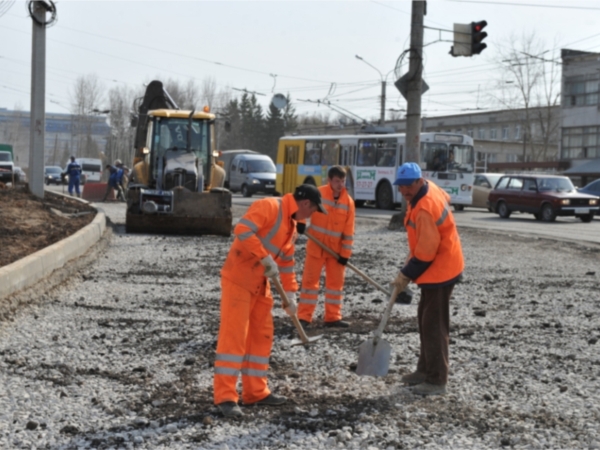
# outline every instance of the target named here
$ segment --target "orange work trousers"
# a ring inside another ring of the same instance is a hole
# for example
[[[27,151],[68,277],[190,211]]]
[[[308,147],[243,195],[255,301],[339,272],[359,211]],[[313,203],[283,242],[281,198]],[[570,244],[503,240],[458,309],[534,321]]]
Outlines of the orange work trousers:
[[[264,290],[256,295],[221,277],[222,292],[220,310],[221,317],[214,371],[214,403],[218,404],[228,401],[238,402],[239,398],[236,388],[240,373],[242,377],[242,399],[245,404],[251,404],[266,398],[270,393],[267,383],[267,374],[274,333],[272,315],[273,300],[268,282],[265,278]]]
[[[319,290],[319,283],[323,267],[325,267],[325,311],[324,322],[334,322],[342,319],[342,309],[343,289],[345,278],[345,266],[341,265],[335,258],[328,256],[318,257],[307,254],[305,260],[304,270],[302,278],[302,283],[298,306],[298,318],[306,321],[310,323],[315,309],[317,305]]]

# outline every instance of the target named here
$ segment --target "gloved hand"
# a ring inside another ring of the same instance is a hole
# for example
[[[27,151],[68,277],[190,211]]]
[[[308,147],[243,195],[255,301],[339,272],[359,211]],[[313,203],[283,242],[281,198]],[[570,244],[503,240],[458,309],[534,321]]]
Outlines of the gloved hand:
[[[265,271],[264,273],[265,277],[272,278],[278,275],[279,274],[278,267],[273,258],[270,254],[268,256],[264,258],[260,261],[263,266],[265,267]]]
[[[296,228],[297,232],[300,234],[304,234],[304,233],[306,229],[306,223],[298,222],[297,221]]]
[[[297,310],[296,295],[296,293],[292,292],[286,292],[286,295],[289,303],[287,307],[284,308],[284,310],[288,316],[292,317],[296,314]]]
[[[337,262],[344,266],[348,263],[349,258],[345,258],[340,256],[339,258],[338,256]]]
[[[392,287],[398,288],[399,292],[402,292],[410,282],[411,280],[407,277],[400,271],[397,276],[391,283]]]

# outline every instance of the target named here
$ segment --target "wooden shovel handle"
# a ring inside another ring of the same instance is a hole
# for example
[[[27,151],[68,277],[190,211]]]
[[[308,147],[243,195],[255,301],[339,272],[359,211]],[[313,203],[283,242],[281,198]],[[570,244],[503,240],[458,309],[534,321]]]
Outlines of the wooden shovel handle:
[[[281,298],[283,307],[287,308],[290,304],[286,294],[277,276],[271,278],[271,280],[275,286],[277,291]],[[309,340],[306,334],[303,329],[303,328],[295,313],[291,318],[299,334],[301,340],[303,344],[308,344]]]
[[[371,284],[385,294],[389,296],[391,293],[386,289],[355,266],[349,262],[345,265],[363,278],[363,279]],[[321,242],[309,233],[305,232],[304,234],[311,240],[321,248],[337,259],[340,256],[334,251]]]

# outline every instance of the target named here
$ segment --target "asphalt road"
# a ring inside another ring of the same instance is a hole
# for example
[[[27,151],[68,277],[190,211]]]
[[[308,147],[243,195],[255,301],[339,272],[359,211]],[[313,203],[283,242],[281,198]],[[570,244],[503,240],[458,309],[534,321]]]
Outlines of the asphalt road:
[[[497,215],[482,209],[468,208],[462,211],[453,213],[459,227],[469,227],[511,233],[518,235],[533,235],[552,238],[566,241],[600,243],[600,217],[596,217],[591,223],[584,223],[573,217],[558,217],[554,223],[537,222],[531,214],[513,213],[509,219],[502,219]],[[357,208],[357,216],[366,218],[389,219],[394,214],[398,214],[399,210],[390,211],[377,209],[371,206]],[[261,195],[255,195],[247,199],[238,194],[233,194],[233,203],[237,205],[249,205],[257,199],[264,197]],[[67,193],[66,187],[50,185],[45,188],[57,192]]]
[[[509,219],[502,219],[497,214],[491,213],[486,210],[473,208],[467,208],[462,211],[453,213],[459,227],[470,227],[495,231],[508,232],[518,235],[534,235],[542,237],[549,237],[560,240],[580,242],[591,242],[600,244],[600,217],[596,217],[591,223],[584,223],[573,217],[558,217],[555,222],[549,223],[536,221],[532,214],[513,213]],[[371,206],[365,206],[357,209],[357,217],[384,218],[388,220],[393,215],[399,212],[399,209],[393,211],[379,210]],[[233,199],[234,204],[243,205],[248,205],[261,196],[254,196],[250,198],[245,198],[235,193]]]

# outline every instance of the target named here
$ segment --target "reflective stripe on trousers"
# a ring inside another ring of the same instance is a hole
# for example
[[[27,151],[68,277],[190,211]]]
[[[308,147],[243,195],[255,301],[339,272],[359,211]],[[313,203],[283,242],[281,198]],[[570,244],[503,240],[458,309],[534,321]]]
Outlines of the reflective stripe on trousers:
[[[325,267],[325,313],[324,322],[330,322],[337,321],[342,319],[342,309],[343,289],[345,278],[345,266],[338,263],[336,259],[328,256],[321,258],[306,254],[300,297],[298,304],[298,318],[306,321],[311,322],[317,304],[320,278],[323,267]]]
[[[267,375],[273,339],[273,325],[271,313],[273,302],[270,291],[266,285],[263,293],[256,295],[232,283],[228,279],[221,278],[222,295],[221,300],[221,318],[215,363],[214,386],[214,403],[218,404],[228,401],[238,402],[239,398],[236,388],[238,377],[242,375],[242,398],[244,403],[248,404],[257,402],[270,394],[267,384]]]

